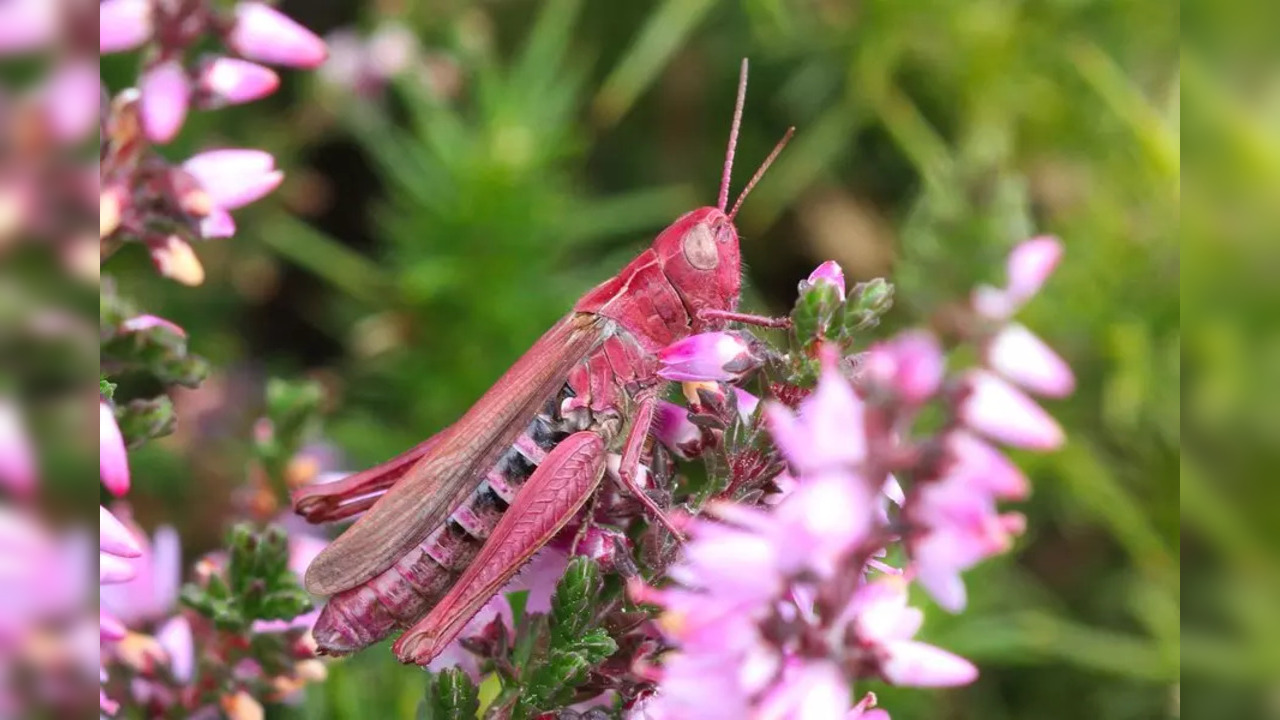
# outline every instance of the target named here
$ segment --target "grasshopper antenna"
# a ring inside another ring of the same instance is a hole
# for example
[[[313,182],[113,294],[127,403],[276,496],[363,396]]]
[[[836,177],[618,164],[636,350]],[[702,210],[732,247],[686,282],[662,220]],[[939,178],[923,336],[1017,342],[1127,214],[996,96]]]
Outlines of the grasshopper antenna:
[[[740,75],[734,112],[719,192],[717,208],[722,212],[727,208],[728,197],[733,161],[744,107],[748,73],[748,61],[745,57],[741,62]]]
[[[728,221],[732,223],[743,202],[784,148],[792,137],[795,131],[795,127],[790,127],[763,162],[746,186],[727,215]]]

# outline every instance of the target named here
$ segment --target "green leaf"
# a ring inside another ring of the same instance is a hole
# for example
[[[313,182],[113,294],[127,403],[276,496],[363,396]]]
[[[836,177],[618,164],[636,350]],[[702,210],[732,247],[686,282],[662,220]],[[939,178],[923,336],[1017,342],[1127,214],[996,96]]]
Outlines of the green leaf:
[[[521,701],[532,707],[541,710],[550,709],[566,690],[570,691],[578,685],[585,681],[593,665],[582,653],[553,651],[548,659],[531,674],[525,686]]]
[[[617,644],[603,628],[595,628],[584,635],[573,643],[573,649],[581,653],[591,665],[598,665],[611,656],[617,649]]]
[[[571,560],[551,599],[551,644],[553,648],[569,648],[572,642],[584,634],[592,620],[597,592],[600,585],[598,567],[589,558],[578,556]]]
[[[428,684],[428,696],[420,706],[417,714],[418,720],[472,720],[476,717],[480,707],[478,690],[466,673],[458,668],[450,668],[435,674]]]

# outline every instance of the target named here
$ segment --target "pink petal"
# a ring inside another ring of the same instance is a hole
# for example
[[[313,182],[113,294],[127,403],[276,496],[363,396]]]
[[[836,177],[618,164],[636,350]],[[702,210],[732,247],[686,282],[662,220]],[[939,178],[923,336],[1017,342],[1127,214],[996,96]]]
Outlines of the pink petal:
[[[6,0],[0,3],[0,54],[18,54],[40,49],[53,42],[58,34],[58,4],[45,0]]]
[[[810,286],[823,282],[830,283],[839,290],[839,296],[842,302],[845,298],[846,288],[845,277],[842,269],[836,261],[828,260],[817,267],[809,276],[807,280]]]
[[[226,40],[227,45],[245,58],[262,62],[304,68],[314,68],[322,64],[327,56],[327,49],[323,41],[309,30],[273,8],[260,2],[240,2],[235,9],[236,19],[235,24]]]
[[[849,681],[834,663],[827,661],[815,661],[806,663],[796,670],[785,673],[784,678],[765,695],[751,716],[757,720],[844,720],[851,704]]]
[[[657,373],[664,379],[676,381],[727,381],[736,380],[760,363],[751,353],[749,346],[740,336],[727,332],[711,332],[691,336],[676,342],[659,351],[658,358],[662,366]]]
[[[124,625],[119,621],[104,611],[100,611],[100,636],[103,641],[114,641],[122,639],[126,636],[127,631]]]
[[[1003,498],[1012,499],[1025,499],[1029,493],[1029,483],[1020,469],[996,448],[966,432],[958,430],[948,434],[945,442],[954,464],[947,470],[947,474],[962,474],[966,481]]]
[[[652,436],[679,457],[685,459],[695,457],[701,452],[703,443],[701,430],[688,420],[688,408],[665,401],[659,401],[655,414],[651,430]]]
[[[1027,390],[1044,396],[1062,397],[1074,391],[1075,381],[1068,364],[1046,344],[1024,326],[1018,323],[1011,323],[998,333],[985,347],[985,363],[998,373]]]
[[[139,47],[148,40],[152,32],[150,0],[103,0],[100,4],[100,54],[106,54],[130,50]]]
[[[202,237],[210,239],[233,237],[237,228],[231,214],[220,208],[213,208],[206,217],[201,220],[200,229]]]
[[[134,577],[135,570],[127,560],[116,555],[100,552],[99,557],[100,584],[106,584],[126,582]]]
[[[1063,254],[1062,242],[1053,236],[1040,236],[1022,242],[1011,251],[1007,263],[1008,282],[1007,291],[1010,300],[1015,306],[1020,306],[1036,294],[1055,269]]]
[[[100,108],[100,78],[98,64],[94,62],[79,62],[73,61],[61,65],[48,80],[44,96],[45,110],[54,136],[61,141],[72,143],[81,140],[93,129],[97,127]]]
[[[113,555],[124,558],[136,558],[142,556],[142,549],[137,540],[124,524],[111,513],[107,508],[100,506],[100,550]]]
[[[759,406],[760,398],[738,387],[732,387],[732,390],[735,395],[738,414],[744,424],[749,423]]]
[[[175,680],[184,684],[190,681],[194,675],[195,657],[193,633],[189,623],[184,616],[179,615],[167,621],[155,634],[155,639],[169,657],[169,668]]]
[[[948,565],[935,565],[917,562],[915,579],[943,609],[956,614],[963,610],[967,603],[967,592],[959,571],[956,567]]]
[[[878,344],[872,348],[866,363],[866,376],[874,382],[888,389],[909,403],[918,404],[925,402],[938,391],[944,375],[945,361],[941,346],[933,333],[918,330],[901,333],[887,342]]]
[[[247,61],[234,58],[220,57],[206,64],[201,71],[199,82],[202,90],[223,103],[235,104],[248,102],[265,97],[273,93],[279,87],[279,78],[275,72],[263,66]]]
[[[960,417],[967,426],[997,441],[1013,446],[1036,450],[1050,450],[1060,447],[1065,440],[1062,429],[1054,419],[1028,397],[995,375],[983,370],[973,370],[968,375],[969,394],[960,408]]]
[[[0,486],[19,496],[27,496],[34,490],[37,482],[34,454],[17,403],[3,398],[0,402]]]
[[[917,687],[946,687],[969,684],[978,677],[977,668],[967,660],[959,656],[928,644],[914,641],[902,641],[889,645],[887,659],[882,666],[882,671],[886,679],[893,684]]]
[[[184,328],[166,319],[151,314],[143,314],[128,319],[121,323],[120,329],[125,332],[140,332],[160,327],[164,328],[181,337],[187,337]]]
[[[148,138],[155,143],[167,143],[175,137],[184,123],[190,100],[190,89],[185,70],[178,60],[163,62],[145,71],[140,82],[141,99],[140,108],[143,127]]]
[[[183,163],[182,167],[195,178],[217,207],[226,210],[236,209],[259,199],[277,187],[283,179],[283,173],[274,170],[275,159],[269,152],[247,149],[223,149],[203,152],[192,157]]]
[[[130,476],[125,443],[113,412],[106,402],[100,402],[100,474],[102,482],[112,494],[118,497],[122,496],[130,489]]]

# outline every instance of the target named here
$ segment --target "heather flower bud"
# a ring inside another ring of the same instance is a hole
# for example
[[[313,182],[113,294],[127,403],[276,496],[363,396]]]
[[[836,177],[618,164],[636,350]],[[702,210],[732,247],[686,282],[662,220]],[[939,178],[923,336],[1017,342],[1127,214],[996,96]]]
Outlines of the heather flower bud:
[[[1012,250],[1006,263],[1007,283],[1006,288],[997,288],[987,285],[976,288],[972,296],[972,307],[980,314],[990,319],[1002,320],[1011,316],[1038,292],[1060,261],[1063,251],[1061,242],[1053,236],[1040,236],[1023,242]]]
[[[146,69],[140,81],[140,110],[143,129],[148,139],[156,143],[167,143],[177,135],[185,120],[190,102],[191,89],[184,69],[179,61],[170,60]]]
[[[160,274],[188,286],[197,286],[203,283],[205,275],[203,267],[190,245],[176,236],[169,236],[150,247],[150,253],[153,263]]]
[[[103,0],[100,4],[100,54],[106,54],[131,50],[140,46],[148,40],[152,33],[151,0]]]
[[[100,551],[120,558],[136,558],[142,556],[142,550],[137,540],[124,524],[106,508],[100,505]]]
[[[711,332],[691,336],[670,345],[659,352],[658,357],[661,364],[658,374],[665,379],[675,381],[735,381],[761,365],[761,360],[753,354],[749,345],[741,336],[728,332]]]
[[[852,291],[845,307],[844,320],[844,332],[851,334],[875,327],[879,322],[879,318],[892,307],[895,287],[880,277],[867,282],[857,284]]]
[[[303,68],[315,68],[322,64],[327,56],[327,49],[323,41],[309,30],[270,6],[260,2],[240,2],[235,9],[235,23],[225,43],[236,52],[247,59],[268,63]]]
[[[275,72],[261,65],[236,58],[219,57],[207,63],[202,67],[197,81],[199,90],[215,105],[244,103],[263,98],[275,92],[279,85],[279,78]]]
[[[967,375],[965,386],[965,396],[959,408],[959,417],[965,425],[990,438],[1009,445],[1036,450],[1050,450],[1059,447],[1064,441],[1063,431],[1056,421],[1028,397],[992,373],[982,370],[973,370]]]
[[[984,360],[988,366],[1004,377],[1031,392],[1050,397],[1062,397],[1072,393],[1075,384],[1074,377],[1067,363],[1039,338],[1024,326],[1018,323],[1011,323],[988,340],[984,348]]]
[[[130,487],[130,477],[125,443],[113,411],[106,401],[100,401],[100,474],[102,482],[112,494],[118,497],[124,495]]]
[[[837,289],[840,301],[844,303],[846,290],[844,273],[840,265],[833,260],[829,260],[818,266],[809,276],[806,281],[802,282],[799,288],[801,295],[810,288],[822,283],[830,284]]]
[[[151,314],[143,314],[124,320],[119,327],[124,332],[144,332],[156,328],[163,328],[181,337],[187,337],[184,328],[166,319]]]

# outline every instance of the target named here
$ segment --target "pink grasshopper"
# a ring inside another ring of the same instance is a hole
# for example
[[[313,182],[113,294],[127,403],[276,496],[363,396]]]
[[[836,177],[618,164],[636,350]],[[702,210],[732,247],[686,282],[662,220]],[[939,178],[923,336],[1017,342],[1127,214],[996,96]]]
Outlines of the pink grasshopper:
[[[314,560],[304,577],[308,591],[329,598],[312,632],[322,653],[348,654],[408,626],[393,648],[402,663],[428,664],[496,592],[579,511],[602,481],[608,453],[621,451],[618,474],[624,487],[659,521],[670,527],[662,511],[638,483],[640,464],[656,404],[667,382],[658,376],[657,351],[688,335],[722,328],[732,320],[770,324],[768,319],[736,314],[741,278],[739,239],[733,220],[742,203],[793,133],[789,129],[726,214],[731,170],[745,95],[747,66],[744,59],[717,206],[697,209],[678,219],[620,273],[584,295],[569,314],[544,334],[458,422],[398,457],[336,483],[306,487],[294,497],[296,512],[317,523],[368,511]]]

